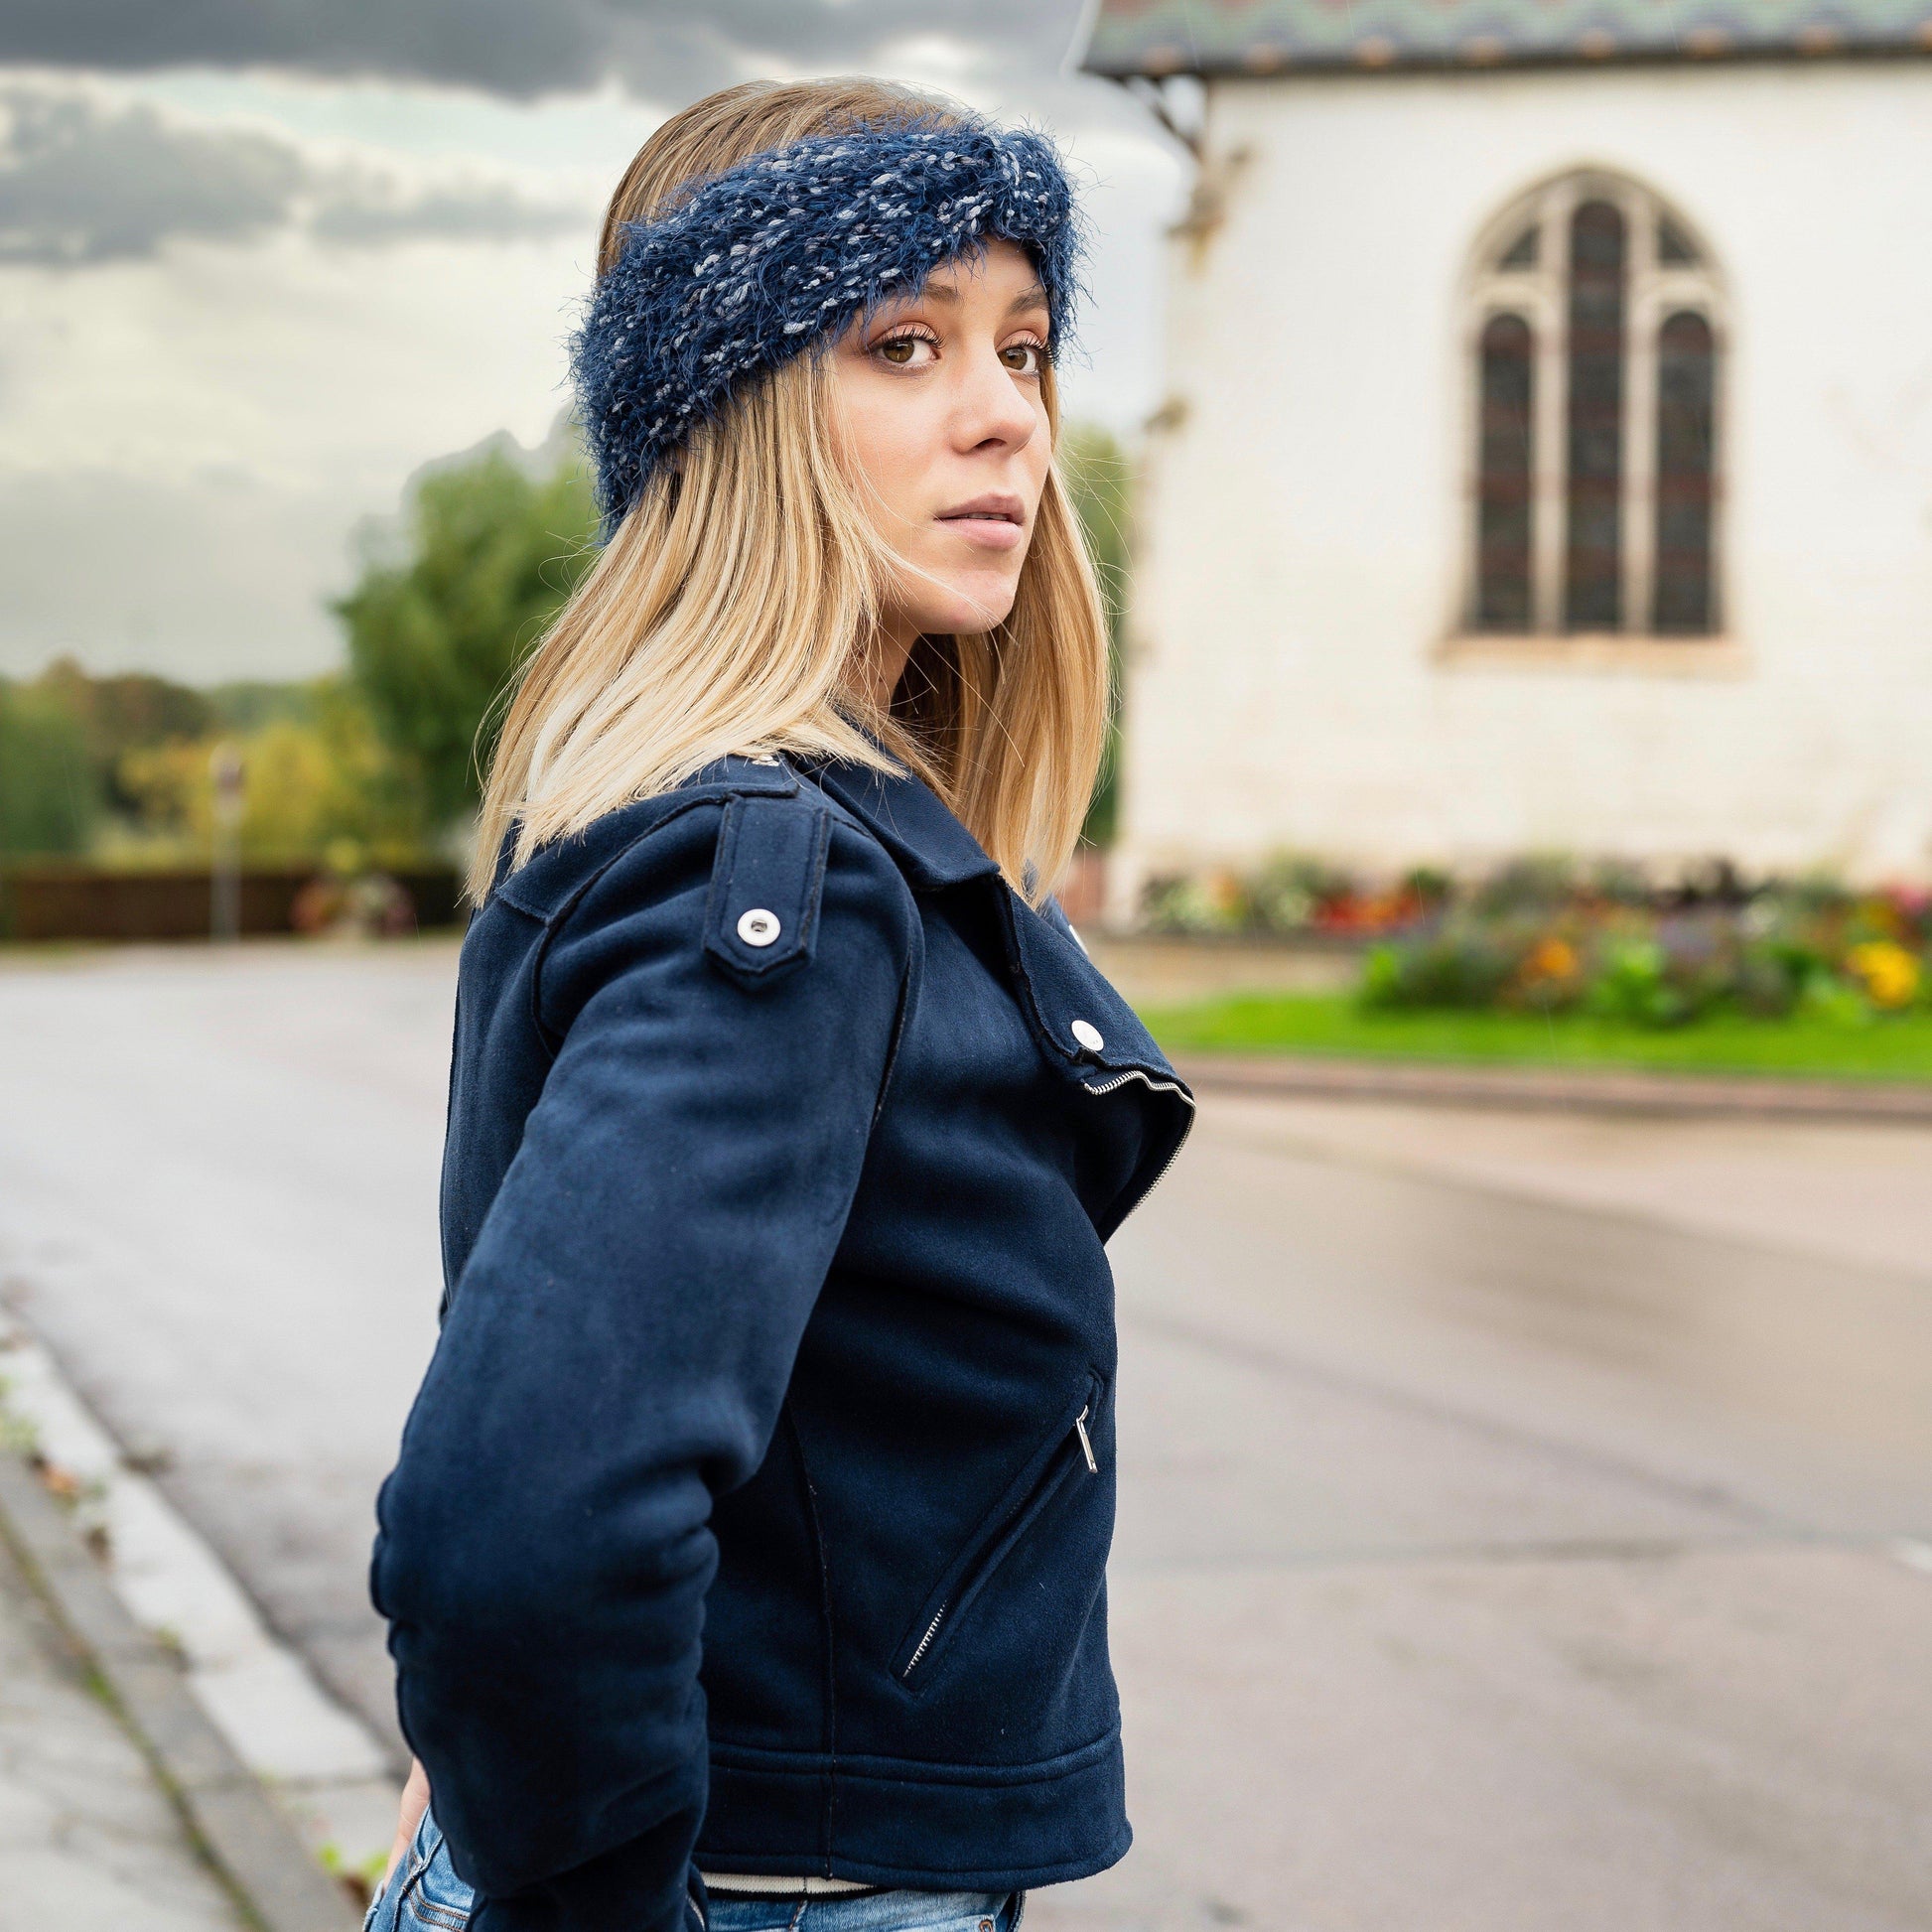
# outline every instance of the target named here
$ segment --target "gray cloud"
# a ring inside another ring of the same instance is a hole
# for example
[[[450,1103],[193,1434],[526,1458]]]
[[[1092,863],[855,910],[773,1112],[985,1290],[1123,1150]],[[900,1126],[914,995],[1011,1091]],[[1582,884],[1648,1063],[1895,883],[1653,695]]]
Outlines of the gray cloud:
[[[0,88],[0,263],[72,268],[151,256],[176,237],[244,242],[275,228],[299,223],[331,242],[372,244],[421,236],[491,240],[539,236],[586,223],[587,210],[524,199],[503,183],[405,184],[362,169],[318,165],[293,145],[257,131],[182,124],[139,102],[111,105],[81,94],[52,92],[22,83]]]
[[[969,11],[950,0],[707,0],[700,9],[688,0],[284,0],[274,6],[243,0],[0,0],[0,61],[131,71],[186,65],[280,67],[336,75],[372,75],[456,82],[515,96],[573,90],[613,76],[651,99],[676,102],[737,77],[760,55],[807,67],[865,66],[908,35],[940,33],[969,45],[993,70],[1052,74],[1080,16],[1080,0],[978,0]]]
[[[641,97],[672,105],[759,69],[826,69],[890,67],[895,47],[921,36],[939,36],[963,49],[984,87],[1063,123],[1101,109],[1095,82],[1062,83],[1058,69],[1077,22],[1081,0],[0,0],[0,62],[129,73],[181,66],[249,67],[465,84],[516,98],[579,89],[613,78]],[[410,194],[361,179],[321,179],[298,149],[268,133],[185,125],[141,104],[107,108],[88,96],[54,92],[25,78],[0,86],[0,261],[74,265],[147,256],[176,235],[243,239],[298,220],[331,241],[369,244],[423,234],[504,239],[553,232],[582,220],[584,211],[529,204],[505,186],[446,186]]]
[[[104,69],[138,70],[185,65],[281,67],[335,74],[379,74],[466,82],[515,94],[582,85],[606,72],[621,15],[601,0],[288,0],[273,6],[245,0],[0,0],[0,60]]]
[[[268,137],[242,132],[205,132],[171,127],[147,107],[106,115],[88,100],[14,87],[0,93],[7,134],[0,155],[0,261],[78,265],[151,254],[166,235],[246,239],[284,220],[303,178],[295,151]]]
[[[529,201],[502,185],[483,184],[432,189],[399,195],[378,183],[350,177],[327,186],[309,220],[310,230],[326,240],[354,244],[371,244],[417,237],[482,240],[539,238],[575,228],[589,230],[595,220],[591,210],[576,206]]]

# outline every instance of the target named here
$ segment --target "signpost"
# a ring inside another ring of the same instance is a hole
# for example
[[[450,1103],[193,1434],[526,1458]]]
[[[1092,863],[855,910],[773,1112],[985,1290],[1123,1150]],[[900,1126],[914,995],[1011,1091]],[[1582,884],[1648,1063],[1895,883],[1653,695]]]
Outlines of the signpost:
[[[231,943],[239,939],[241,926],[239,834],[244,805],[245,765],[238,748],[225,740],[215,746],[209,759],[212,783],[212,843],[210,893],[210,936],[215,943]]]

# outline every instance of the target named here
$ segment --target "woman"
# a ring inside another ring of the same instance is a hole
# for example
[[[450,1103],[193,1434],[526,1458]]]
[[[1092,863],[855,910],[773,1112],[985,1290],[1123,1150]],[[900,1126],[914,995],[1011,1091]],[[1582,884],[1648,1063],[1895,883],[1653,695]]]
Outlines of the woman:
[[[1129,1844],[1102,1583],[1113,1518],[1115,1334],[1104,1241],[1173,1157],[1192,1101],[1044,894],[1073,846],[1105,732],[1105,642],[1095,591],[1053,464],[1053,346],[1074,293],[1076,215],[1052,147],[879,83],[745,86],[697,103],[650,138],[615,196],[575,367],[609,542],[528,667],[496,748],[462,971],[442,1207],[447,1285],[440,1341],[381,1495],[371,1593],[390,1622],[402,1727],[419,1759],[374,1925],[636,1932],[1014,1927],[1025,1888],[1105,1868]]]

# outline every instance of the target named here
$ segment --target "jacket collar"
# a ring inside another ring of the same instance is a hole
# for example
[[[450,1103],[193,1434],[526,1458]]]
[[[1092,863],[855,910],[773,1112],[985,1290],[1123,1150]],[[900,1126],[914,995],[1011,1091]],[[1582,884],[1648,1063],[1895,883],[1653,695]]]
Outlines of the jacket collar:
[[[712,762],[677,787],[609,811],[578,832],[543,845],[519,871],[508,870],[517,827],[511,825],[499,848],[490,897],[499,897],[534,916],[546,917],[602,866],[692,796],[717,791],[792,796],[798,790],[798,778],[777,759],[751,759],[734,754]]]
[[[929,890],[955,886],[974,879],[999,875],[998,865],[932,789],[909,770],[897,775],[842,760],[811,768],[811,779],[855,814],[889,850],[916,887]]]

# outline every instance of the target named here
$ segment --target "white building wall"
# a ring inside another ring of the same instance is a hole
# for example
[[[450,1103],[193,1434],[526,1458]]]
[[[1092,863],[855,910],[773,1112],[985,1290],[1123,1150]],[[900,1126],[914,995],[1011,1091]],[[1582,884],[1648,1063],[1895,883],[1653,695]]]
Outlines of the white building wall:
[[[1133,612],[1120,904],[1147,868],[1290,846],[1375,865],[1476,860],[1529,849],[1685,858],[1725,852],[1753,867],[1833,866],[1857,874],[1932,876],[1932,64],[1828,64],[1231,81],[1210,90],[1209,166],[1229,166],[1224,220],[1206,239],[1174,238],[1169,289],[1169,427],[1152,443]],[[1464,578],[1468,354],[1460,300],[1473,238],[1505,203],[1543,178],[1584,165],[1628,173],[1677,206],[1716,251],[1731,314],[1721,398],[1724,639],[1615,644],[1592,653],[1531,639],[1477,656],[1453,650]]]

